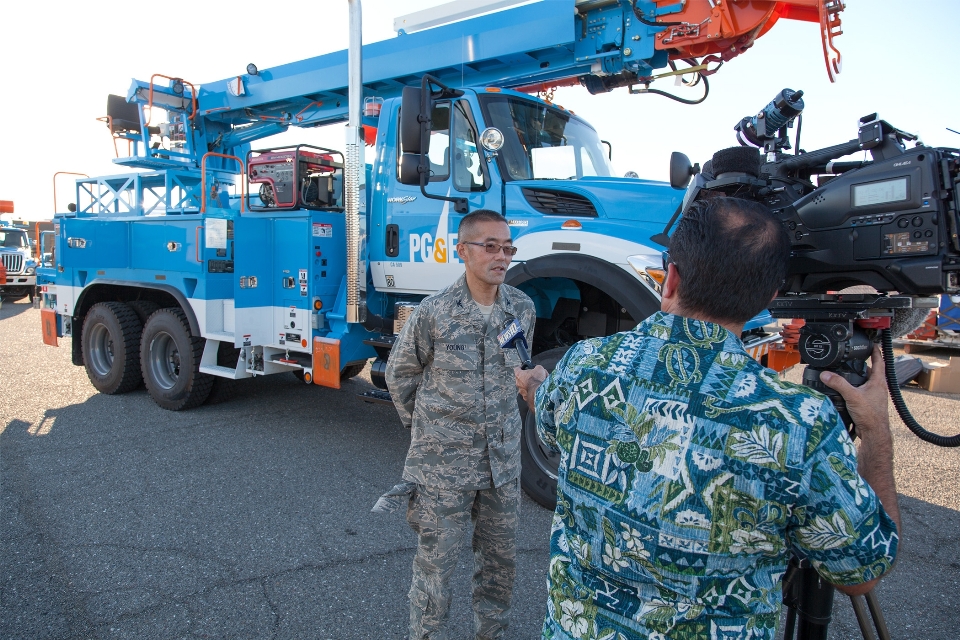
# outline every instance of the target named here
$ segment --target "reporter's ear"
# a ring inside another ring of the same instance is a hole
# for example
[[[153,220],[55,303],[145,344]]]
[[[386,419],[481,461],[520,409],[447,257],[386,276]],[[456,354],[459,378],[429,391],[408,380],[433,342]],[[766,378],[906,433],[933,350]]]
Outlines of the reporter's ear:
[[[662,307],[662,311],[667,311],[670,304],[675,302],[680,281],[680,276],[678,271],[676,265],[671,263],[667,265],[667,270],[661,290],[661,300],[669,302],[667,308]]]

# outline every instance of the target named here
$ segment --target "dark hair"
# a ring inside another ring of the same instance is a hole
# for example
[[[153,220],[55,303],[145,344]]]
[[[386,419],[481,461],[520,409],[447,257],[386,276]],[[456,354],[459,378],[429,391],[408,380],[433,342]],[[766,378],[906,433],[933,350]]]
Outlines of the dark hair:
[[[465,234],[470,232],[477,223],[490,221],[491,222],[499,222],[504,224],[508,224],[506,219],[499,213],[495,211],[487,209],[479,209],[468,214],[461,220],[458,226],[458,240],[462,239]]]
[[[669,252],[680,276],[678,291],[679,302],[682,310],[702,314],[709,319],[725,322],[745,322],[765,308],[786,277],[790,240],[781,223],[760,203],[735,198],[717,197],[697,201],[684,214],[671,238]]]

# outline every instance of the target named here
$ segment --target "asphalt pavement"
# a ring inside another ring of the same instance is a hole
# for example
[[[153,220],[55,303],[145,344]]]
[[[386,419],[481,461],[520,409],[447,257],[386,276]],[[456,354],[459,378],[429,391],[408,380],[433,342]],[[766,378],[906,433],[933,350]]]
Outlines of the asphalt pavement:
[[[0,306],[0,639],[182,638],[404,638],[408,616],[406,597],[416,539],[400,514],[381,515],[369,513],[378,496],[398,481],[410,437],[391,407],[362,403],[355,395],[370,386],[366,371],[339,390],[308,386],[287,375],[219,384],[209,402],[196,410],[172,413],[156,407],[143,388],[118,397],[96,394],[83,369],[71,365],[68,341],[57,349],[41,344],[39,312],[23,302]],[[957,638],[960,599],[960,452],[923,444],[895,419],[897,478],[904,520],[904,541],[897,567],[877,591],[893,638]],[[513,622],[507,638],[537,639],[545,610],[550,512],[523,498]],[[922,424],[943,434],[960,431],[960,397],[906,390],[906,401]],[[466,544],[455,583],[452,638],[472,638],[469,591],[472,557]],[[830,638],[860,638],[846,601],[838,596]]]

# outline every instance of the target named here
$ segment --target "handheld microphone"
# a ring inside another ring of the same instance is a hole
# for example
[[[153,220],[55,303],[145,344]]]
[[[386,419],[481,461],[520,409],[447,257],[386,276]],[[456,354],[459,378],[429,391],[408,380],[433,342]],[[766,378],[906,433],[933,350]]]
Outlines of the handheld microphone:
[[[505,349],[512,348],[516,349],[521,361],[521,369],[529,369],[533,367],[530,357],[527,344],[522,327],[518,320],[514,319],[507,324],[497,337],[498,342],[501,348]]]

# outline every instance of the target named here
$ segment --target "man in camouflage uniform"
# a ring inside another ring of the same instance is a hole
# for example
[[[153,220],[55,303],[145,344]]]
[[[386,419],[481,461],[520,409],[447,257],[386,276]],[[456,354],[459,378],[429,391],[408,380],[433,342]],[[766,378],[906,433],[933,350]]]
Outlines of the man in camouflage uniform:
[[[520,320],[528,340],[532,339],[536,311],[528,295],[503,283],[514,250],[507,221],[496,212],[480,210],[465,216],[459,227],[457,251],[465,266],[465,274],[449,287],[424,300],[407,321],[391,353],[386,372],[387,383],[404,426],[412,427],[411,442],[402,477],[408,484],[392,494],[410,493],[406,519],[419,538],[410,593],[410,640],[445,638],[451,590],[448,582],[457,562],[468,521],[475,524],[472,545],[474,551],[473,604],[477,640],[500,638],[507,627],[515,572],[516,529],[518,521],[521,425],[512,370],[520,364],[516,350],[500,348],[496,336],[512,319]]]

